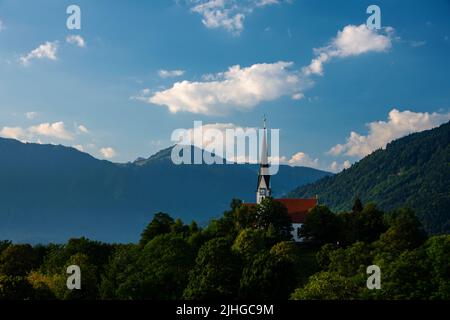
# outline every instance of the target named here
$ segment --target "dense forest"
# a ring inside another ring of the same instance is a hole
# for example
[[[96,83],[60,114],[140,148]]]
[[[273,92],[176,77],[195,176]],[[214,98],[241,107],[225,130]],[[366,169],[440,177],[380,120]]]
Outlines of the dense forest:
[[[431,130],[412,134],[389,143],[385,150],[379,149],[363,159],[337,175],[323,178],[314,183],[299,187],[288,195],[292,197],[311,197],[318,195],[321,202],[326,204],[335,211],[348,210],[351,206],[355,194],[365,201],[375,202],[381,208],[385,210],[391,210],[396,207],[405,206],[413,208],[427,232],[431,234],[450,233],[450,122]]]
[[[85,239],[70,239],[65,245],[55,244],[42,245],[14,244],[8,241],[0,241],[0,299],[157,299],[161,300],[182,299],[192,300],[205,299],[292,299],[296,300],[311,299],[450,299],[450,235],[427,236],[412,210],[400,208],[385,213],[371,203],[364,205],[356,198],[352,210],[335,214],[327,206],[320,205],[311,210],[300,233],[305,240],[302,244],[291,241],[291,224],[286,208],[280,203],[266,197],[261,204],[254,207],[244,206],[237,200],[233,200],[229,210],[202,229],[194,221],[189,226],[165,213],[157,213],[142,233],[138,244],[108,244]],[[68,265],[78,265],[81,269],[81,290],[68,290],[66,286]],[[366,285],[367,278],[366,267],[375,264],[381,268],[381,289],[369,290]]]

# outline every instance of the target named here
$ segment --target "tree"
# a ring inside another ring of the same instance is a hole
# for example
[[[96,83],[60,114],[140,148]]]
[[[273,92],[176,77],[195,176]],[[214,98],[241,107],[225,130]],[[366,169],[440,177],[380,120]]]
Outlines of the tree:
[[[368,243],[372,242],[378,239],[382,233],[386,231],[386,226],[384,222],[384,213],[377,208],[375,204],[371,203],[367,203],[361,211],[356,214],[355,233],[354,231],[355,237],[354,241],[362,241]]]
[[[363,205],[358,195],[357,197],[356,195],[353,206],[352,207],[352,212],[355,213],[361,212],[363,209]]]
[[[255,206],[241,205],[233,210],[233,217],[235,224],[235,225],[238,230],[242,230],[248,228],[253,228],[255,227],[256,217],[256,208]]]
[[[361,210],[357,211],[340,213],[338,217],[341,223],[340,226],[340,231],[339,240],[341,245],[349,245],[358,241],[362,241],[368,243],[372,242],[378,239],[382,233],[386,231],[387,228],[384,222],[384,213],[377,209],[376,205],[372,203],[368,203]]]
[[[371,265],[373,258],[370,246],[363,242],[357,242],[346,248],[340,248],[333,250],[329,252],[329,264],[327,270],[347,277],[351,277],[356,275],[359,273],[365,273],[367,266]]]
[[[191,272],[189,277],[189,281],[183,295],[185,299],[203,300],[207,299],[211,300],[227,298],[233,298],[237,296],[239,284],[239,279],[241,272],[241,265],[239,257],[232,252],[229,239],[223,237],[210,240],[201,247],[198,253],[195,266]]]
[[[68,276],[67,272],[67,267],[71,265],[76,265],[80,267],[81,273],[81,289],[75,289],[71,290],[67,288],[66,281],[61,284],[63,288],[63,300],[96,300],[99,296],[99,280],[97,276],[97,267],[91,264],[87,255],[81,253],[77,253],[69,258],[64,267],[61,273],[63,279],[66,280]]]
[[[437,299],[450,300],[450,235],[443,235],[439,236],[434,236],[428,239],[424,246],[431,270],[432,275],[431,280],[434,286],[434,290],[430,297],[432,299]]]
[[[264,230],[268,230],[271,226],[278,241],[291,240],[292,238],[292,223],[286,208],[282,203],[275,201],[271,197],[266,197],[257,205],[256,210],[256,217],[255,226]]]
[[[247,229],[242,230],[236,238],[232,247],[233,250],[239,254],[240,254],[244,261],[248,261],[252,260],[254,256],[265,249],[267,245],[267,241],[264,230],[258,229],[247,228]]]
[[[137,261],[139,258],[141,248],[138,245],[130,244],[117,247],[108,264],[105,268],[104,272],[101,276],[101,282],[99,290],[101,299],[131,299],[132,295],[127,289],[122,290],[122,286],[127,282],[132,275],[138,271]]]
[[[314,207],[306,217],[305,222],[300,231],[300,235],[310,242],[316,245],[322,245],[328,243],[335,243],[338,239],[339,232],[340,228],[340,223],[339,218],[324,205],[319,205]]]
[[[141,234],[140,245],[143,246],[155,237],[162,234],[169,233],[174,222],[173,218],[169,215],[162,212],[160,212],[155,214],[151,222],[147,226]]]
[[[433,287],[431,273],[431,266],[426,256],[425,252],[421,247],[413,250],[406,250],[398,255],[391,255],[389,252],[378,254],[375,259],[375,264],[381,268],[382,272],[382,283],[381,290],[373,290],[377,292],[365,293],[370,296],[370,294],[377,298],[383,299],[398,300],[398,299],[405,300],[429,299],[433,291]]]
[[[120,284],[117,292],[120,298],[169,300],[174,299],[180,299],[188,281],[189,271],[193,268],[195,261],[195,253],[185,239],[179,234],[171,233],[157,236],[150,241],[141,251],[138,259],[135,264],[136,268],[124,279],[124,283]]]
[[[318,252],[316,254],[316,260],[319,267],[323,270],[327,270],[331,262],[330,257],[331,253],[337,249],[336,245],[330,243],[322,246]]]
[[[0,300],[28,300],[34,298],[34,291],[31,285],[24,276],[19,276],[0,274]]]
[[[222,217],[218,219],[213,219],[204,231],[204,233],[208,239],[220,237],[226,237],[230,239],[234,239],[242,227],[242,222],[250,218],[241,212],[246,212],[246,206],[242,206],[242,201],[237,199],[233,199],[230,204],[230,209],[224,212]],[[241,221],[242,217],[245,220]]]
[[[5,249],[12,244],[12,242],[8,240],[0,240],[0,255],[4,250]]]
[[[18,244],[16,245],[10,245],[5,249],[3,251],[0,256],[0,274],[12,276],[26,276],[33,268],[37,267],[38,260],[32,246],[28,244]]]
[[[37,271],[32,271],[27,277],[28,281],[33,288],[34,292],[34,299],[39,300],[47,300],[62,299],[64,295],[64,286],[66,279],[63,275],[59,274],[49,275],[43,274]]]
[[[389,228],[386,232],[381,235],[379,240],[376,245],[380,251],[389,251],[394,254],[399,254],[406,250],[411,250],[416,248],[423,244],[426,239],[426,236],[419,221],[412,210],[402,208],[394,211],[387,217]]]
[[[287,299],[290,293],[295,287],[298,269],[296,247],[294,243],[290,241],[276,243],[269,251],[261,251],[256,254],[253,259],[249,260],[244,268],[240,282],[239,299]]]
[[[291,299],[296,300],[348,300],[358,298],[359,291],[363,284],[359,283],[354,279],[345,277],[335,272],[330,272],[326,271],[317,273],[310,277],[309,281],[304,287],[296,289],[291,296]]]

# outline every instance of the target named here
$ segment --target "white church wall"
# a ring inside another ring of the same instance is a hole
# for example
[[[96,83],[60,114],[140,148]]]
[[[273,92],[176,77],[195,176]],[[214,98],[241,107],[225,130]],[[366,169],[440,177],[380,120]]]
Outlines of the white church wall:
[[[303,224],[301,223],[292,223],[293,231],[291,233],[293,236],[293,240],[296,242],[302,242],[303,240],[299,235],[299,231]]]

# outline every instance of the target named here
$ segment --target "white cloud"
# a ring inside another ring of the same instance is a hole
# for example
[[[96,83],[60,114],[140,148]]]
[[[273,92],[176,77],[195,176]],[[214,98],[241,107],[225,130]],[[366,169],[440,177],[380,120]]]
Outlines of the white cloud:
[[[187,2],[191,7],[191,11],[200,14],[202,17],[202,23],[208,28],[214,29],[217,28],[222,28],[237,36],[241,33],[244,28],[244,21],[246,16],[252,13],[254,9],[267,6],[281,3],[283,1],[277,0],[198,0],[188,0]]]
[[[388,121],[378,121],[367,124],[370,132],[365,136],[352,131],[345,144],[337,144],[328,151],[333,155],[339,155],[344,154],[348,156],[363,157],[369,154],[373,151],[381,148],[385,148],[387,144],[393,140],[397,139],[412,133],[431,129],[450,120],[450,113],[436,113],[404,111],[394,109],[389,112]]]
[[[295,154],[288,161],[287,163],[292,166],[303,166],[317,168],[319,167],[319,159],[313,159],[307,154],[303,152],[299,152]]]
[[[104,147],[106,148],[102,148],[99,150],[101,154],[105,159],[109,159],[115,157],[116,155],[116,151],[111,147]]]
[[[351,56],[355,56],[370,52],[383,52],[388,50],[392,44],[392,40],[393,28],[387,27],[380,31],[369,29],[365,24],[359,25],[361,26],[349,25],[345,26],[342,31],[338,31],[337,36],[333,38],[329,45],[319,48],[314,49],[316,57],[311,61],[310,65],[304,68],[303,70],[306,75],[315,74],[323,75],[323,64],[329,61],[334,57],[338,57],[342,58]]]
[[[86,134],[90,132],[89,131],[84,125],[79,125],[78,128],[79,131]]]
[[[61,122],[49,123],[44,123],[28,128],[28,132],[41,136],[43,136],[55,138],[63,140],[73,140],[73,135],[65,129],[65,125],[64,122],[60,121]]]
[[[60,121],[61,122],[49,123],[44,123],[26,128],[18,127],[3,127],[0,133],[3,137],[16,139],[22,141],[28,141],[35,140],[39,141],[39,137],[55,138],[62,140],[74,140],[74,135],[66,130],[64,122]]]
[[[31,59],[42,59],[57,60],[57,56],[56,55],[58,47],[58,42],[56,41],[54,42],[47,42],[41,45],[37,48],[33,50],[29,53],[25,55],[22,55],[20,58],[21,63],[25,66],[29,64]]]
[[[0,20],[0,31],[4,30],[5,26],[4,28],[4,22],[3,24],[2,20]]]
[[[243,21],[245,18],[245,14],[247,10],[245,7],[236,6],[234,1],[216,0],[209,0],[205,1],[201,1],[199,4],[198,1],[192,1],[192,3],[198,3],[190,9],[194,12],[199,13],[202,17],[202,23],[208,28],[223,28],[231,32],[235,35],[239,35],[243,28]]]
[[[76,46],[84,48],[86,45],[86,43],[83,37],[79,35],[68,35],[66,38],[66,42],[68,43],[78,45]]]
[[[394,31],[392,27],[386,27],[381,31],[368,29],[366,25],[355,26],[349,25],[338,32],[329,45],[315,49],[316,56],[307,67],[303,67],[301,71],[293,70],[293,62],[280,61],[273,63],[266,63],[254,64],[248,67],[232,66],[225,72],[203,74],[202,81],[191,81],[187,80],[175,82],[171,88],[152,91],[148,88],[141,91],[138,95],[130,98],[153,104],[166,106],[171,113],[186,112],[209,115],[224,115],[233,110],[245,111],[250,109],[262,102],[275,100],[283,96],[289,96],[294,100],[299,100],[305,97],[303,91],[314,84],[311,79],[312,74],[323,74],[323,65],[335,57],[344,57],[355,56],[369,52],[379,52],[386,51],[391,47]],[[202,8],[216,8],[225,4],[220,0],[213,0],[207,2],[193,1]],[[183,70],[160,70],[160,76],[165,77],[182,75]],[[268,0],[267,4],[276,3]]]
[[[337,161],[333,161],[329,168],[329,170],[335,173],[342,171],[343,169],[347,169],[350,168],[351,164],[349,160],[346,160],[342,163],[338,163]]]
[[[425,41],[409,41],[410,46],[414,48],[424,46],[428,43]]]
[[[295,100],[300,100],[304,98],[304,94],[302,93],[296,93],[292,95],[292,99]]]
[[[32,112],[26,112],[25,114],[26,118],[30,120],[34,119],[37,115],[37,112],[30,111]]]
[[[276,161],[274,162],[276,163],[283,164],[293,166],[303,166],[307,167],[318,168],[320,167],[319,161],[320,160],[316,158],[314,159],[312,158],[307,154],[303,152],[297,152],[290,158],[285,157],[287,156],[269,157],[270,162]]]
[[[256,1],[256,5],[259,7],[263,7],[269,5],[279,4],[280,2],[280,0],[258,0],[260,1]]]
[[[260,63],[245,67],[237,65],[231,67],[226,71],[213,74],[209,73],[202,76],[202,81],[179,81],[174,83],[171,88],[152,93],[147,89],[134,98],[149,103],[166,106],[172,114],[181,111],[209,115],[224,115],[233,110],[245,111],[250,109],[262,102],[275,100],[283,96],[290,96],[294,100],[299,100],[305,97],[303,91],[312,85],[311,74],[323,74],[323,64],[335,57],[346,57],[355,56],[369,52],[380,52],[388,50],[391,46],[394,30],[388,26],[381,31],[371,30],[364,25],[357,26],[349,25],[338,32],[336,37],[326,46],[314,50],[316,55],[309,65],[303,68],[302,71],[292,70],[293,62]],[[219,0],[200,4],[204,6],[216,7],[224,3]]]
[[[84,152],[84,147],[82,145],[79,144],[72,146],[79,151]]]
[[[162,69],[158,71],[158,75],[162,78],[179,77],[183,75],[184,75],[185,71],[183,70],[164,70]]]
[[[0,132],[0,136],[4,137],[5,138],[9,138],[13,139],[22,140],[26,137],[26,131],[20,127],[3,127],[1,131]]]
[[[182,111],[201,114],[214,115],[220,115],[227,114],[231,109],[248,110],[261,102],[274,100],[282,96],[297,94],[306,87],[307,82],[302,80],[297,72],[290,70],[293,63],[280,61],[272,64],[265,63],[257,64],[242,69],[239,65],[232,66],[226,72],[216,74],[217,80],[200,82],[183,81],[174,83],[171,88],[157,92],[151,96],[141,95],[135,98],[150,103],[167,106],[171,113],[176,113]]]

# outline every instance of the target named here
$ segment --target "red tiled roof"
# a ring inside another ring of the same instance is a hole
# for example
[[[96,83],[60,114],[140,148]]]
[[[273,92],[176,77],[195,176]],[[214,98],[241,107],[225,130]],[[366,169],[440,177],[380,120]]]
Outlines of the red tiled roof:
[[[298,199],[284,198],[282,199],[274,199],[274,201],[281,202],[287,209],[289,215],[293,223],[304,223],[307,214],[310,209],[314,208],[317,204],[317,198],[307,199]],[[254,206],[254,203],[244,203],[244,205],[249,206]]]

